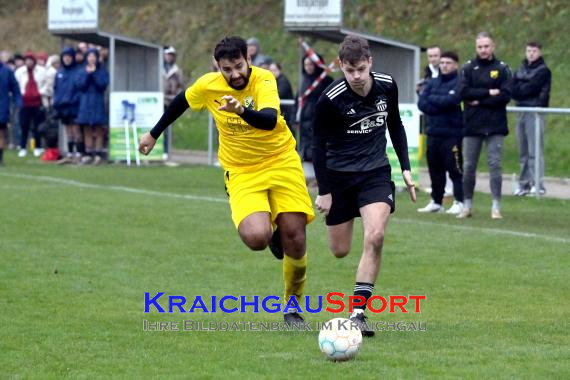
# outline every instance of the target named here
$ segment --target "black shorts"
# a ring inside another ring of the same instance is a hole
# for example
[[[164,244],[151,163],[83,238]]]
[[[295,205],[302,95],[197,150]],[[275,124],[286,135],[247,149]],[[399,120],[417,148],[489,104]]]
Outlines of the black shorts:
[[[332,203],[330,211],[326,218],[326,225],[336,225],[344,223],[356,217],[360,217],[360,208],[369,204],[380,202],[387,203],[391,209],[392,214],[395,210],[395,184],[391,180],[391,166],[387,166],[365,172],[347,172],[329,171],[328,176],[332,189]]]
[[[75,122],[76,116],[64,115],[60,115],[62,116],[59,116],[61,123],[66,126],[73,125],[77,124]]]

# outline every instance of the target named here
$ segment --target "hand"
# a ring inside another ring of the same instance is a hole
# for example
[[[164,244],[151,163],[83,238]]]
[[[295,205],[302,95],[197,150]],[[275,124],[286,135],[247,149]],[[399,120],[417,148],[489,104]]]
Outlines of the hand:
[[[326,217],[329,213],[332,203],[332,195],[333,194],[329,193],[328,194],[322,195],[318,195],[315,201],[316,206],[318,211]]]
[[[91,73],[95,71],[96,70],[96,66],[94,65],[87,65],[86,67],[86,71],[89,73]]]
[[[156,141],[156,139],[150,135],[151,134],[147,132],[141,137],[139,145],[139,152],[145,155],[147,155],[151,152],[155,145]]]
[[[474,100],[467,103],[471,106],[477,106],[479,105],[479,101],[478,100]]]
[[[490,89],[489,92],[490,96],[496,96],[500,94],[500,89]]]
[[[240,115],[244,112],[244,108],[238,100],[232,96],[228,95],[222,97],[222,99],[226,101],[225,105],[219,107],[218,110],[226,111]]]
[[[411,172],[408,170],[403,170],[402,175],[411,199],[414,204],[416,201],[416,196],[415,185],[413,182]]]

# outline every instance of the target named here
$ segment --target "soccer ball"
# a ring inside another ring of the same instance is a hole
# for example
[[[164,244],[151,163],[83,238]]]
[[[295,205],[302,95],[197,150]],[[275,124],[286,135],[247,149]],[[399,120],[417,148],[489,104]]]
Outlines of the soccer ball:
[[[361,332],[355,324],[348,319],[342,318],[334,318],[327,322],[323,325],[319,334],[318,341],[320,350],[326,355],[328,359],[335,361],[343,361],[352,359],[357,355],[362,341],[362,336]]]

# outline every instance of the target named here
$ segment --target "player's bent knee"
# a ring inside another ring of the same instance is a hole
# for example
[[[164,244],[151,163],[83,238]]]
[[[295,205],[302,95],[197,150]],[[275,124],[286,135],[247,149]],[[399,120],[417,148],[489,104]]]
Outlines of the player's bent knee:
[[[252,250],[256,251],[265,249],[268,245],[270,241],[271,237],[271,233],[261,232],[251,232],[244,234],[240,234],[240,236],[245,245]]]
[[[380,230],[376,230],[365,234],[364,240],[364,244],[367,245],[371,245],[375,252],[376,251],[380,251],[383,245],[384,239],[384,231]]]
[[[343,258],[347,256],[349,254],[350,250],[350,246],[339,244],[331,244],[330,249],[332,254],[337,258]]]

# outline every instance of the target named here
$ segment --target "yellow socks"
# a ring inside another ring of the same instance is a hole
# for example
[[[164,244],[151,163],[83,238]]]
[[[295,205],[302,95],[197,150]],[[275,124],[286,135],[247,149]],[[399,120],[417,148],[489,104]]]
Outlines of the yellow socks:
[[[293,294],[300,306],[301,302],[301,298],[303,294],[306,281],[307,255],[305,254],[301,259],[295,259],[285,255],[283,261],[283,274],[285,289],[285,297],[283,301],[285,305]]]

